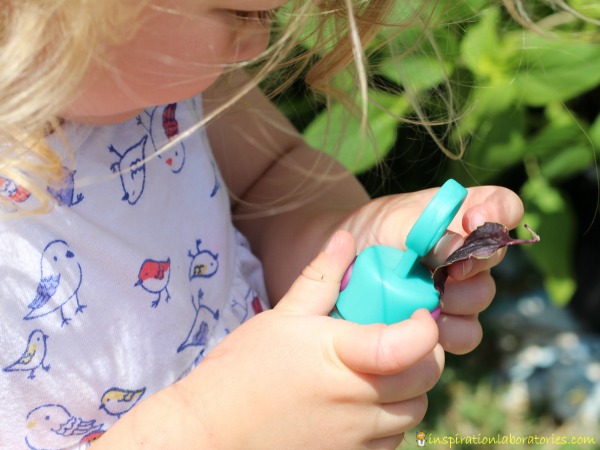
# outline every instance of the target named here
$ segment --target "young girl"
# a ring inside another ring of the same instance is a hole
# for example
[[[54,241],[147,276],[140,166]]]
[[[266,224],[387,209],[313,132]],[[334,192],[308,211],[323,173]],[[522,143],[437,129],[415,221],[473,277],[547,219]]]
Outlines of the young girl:
[[[356,180],[335,163],[306,146],[296,131],[255,87],[256,81],[230,69],[234,63],[257,58],[267,47],[271,14],[284,0],[155,0],[151,1],[11,0],[3,4],[0,33],[0,112],[1,148],[0,185],[4,214],[0,226],[1,303],[0,442],[3,449],[71,449],[92,446],[99,449],[396,448],[405,431],[419,423],[426,411],[426,392],[435,384],[443,368],[443,350],[461,354],[474,349],[482,335],[476,315],[490,304],[495,288],[489,270],[503,255],[485,261],[469,261],[452,267],[443,313],[437,324],[425,310],[398,324],[363,326],[328,317],[338,295],[341,278],[357,252],[373,243],[403,247],[406,234],[436,190],[370,200]],[[467,234],[487,220],[513,227],[521,220],[522,206],[516,195],[499,187],[473,188],[451,229],[426,260],[439,265]],[[290,21],[297,30],[309,14],[338,14],[365,41],[392,6],[388,1],[357,2],[300,2]],[[340,67],[359,54],[353,34],[343,34],[320,67]],[[292,24],[267,52],[270,62],[294,35]]]

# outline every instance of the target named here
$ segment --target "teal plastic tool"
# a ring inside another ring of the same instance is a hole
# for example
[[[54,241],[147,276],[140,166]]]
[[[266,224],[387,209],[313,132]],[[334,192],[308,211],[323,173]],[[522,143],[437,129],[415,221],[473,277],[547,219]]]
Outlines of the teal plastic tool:
[[[467,190],[451,178],[437,192],[412,227],[406,239],[406,251],[386,246],[374,246],[364,249],[357,257],[346,273],[342,282],[341,291],[332,316],[362,324],[380,323],[391,324],[407,319],[418,309],[427,308],[436,318],[439,313],[439,294],[434,286],[430,270],[420,263],[421,258],[433,248],[445,232],[467,196]]]

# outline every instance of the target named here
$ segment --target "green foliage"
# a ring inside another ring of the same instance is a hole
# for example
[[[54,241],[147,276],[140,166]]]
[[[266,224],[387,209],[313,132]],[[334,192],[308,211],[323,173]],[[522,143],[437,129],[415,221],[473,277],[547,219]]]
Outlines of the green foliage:
[[[472,143],[462,164],[453,166],[448,173],[464,182],[491,183],[524,168],[527,175],[520,188],[526,211],[525,221],[542,236],[542,243],[525,250],[544,277],[545,286],[555,303],[564,304],[569,301],[576,289],[573,252],[576,228],[576,217],[561,189],[561,185],[595,164],[597,156],[597,128],[592,128],[568,102],[600,86],[600,44],[556,36],[551,38],[520,29],[508,30],[500,23],[500,9],[491,8],[482,12],[481,19],[468,28],[461,42],[463,61],[473,80],[473,87],[467,100],[467,116],[457,125],[457,135],[472,137]]]
[[[524,247],[524,251],[529,254],[533,261],[545,276],[544,281],[545,287],[552,297],[555,303],[563,305],[569,301],[575,291],[575,285],[572,259],[563,257],[570,254],[574,244],[575,218],[569,204],[559,190],[548,183],[548,179],[540,174],[529,177],[522,187],[521,192],[526,208],[524,220],[550,245],[539,245],[540,249],[533,249],[532,246]],[[518,228],[521,238],[528,238],[527,233]]]
[[[440,414],[428,413],[418,428],[405,433],[405,440],[397,449],[420,449],[415,440],[417,432],[422,431],[428,436],[425,448],[465,450],[482,449],[498,450],[510,448],[520,450],[532,449],[547,450],[590,450],[598,448],[598,440],[594,429],[572,421],[559,426],[548,417],[537,417],[530,414],[525,405],[518,404],[505,387],[499,387],[493,383],[489,375],[483,376],[475,382],[462,380],[463,373],[447,367],[439,384],[428,394],[430,409],[437,403],[443,403],[446,409]],[[571,439],[576,439],[577,444],[571,443]]]
[[[600,144],[600,106],[586,100],[595,92],[600,92],[600,48],[597,25],[600,9],[596,0],[567,0],[566,5],[573,13],[550,9],[541,2],[527,2],[529,6],[546,19],[543,26],[552,32],[547,35],[521,27],[495,2],[488,0],[439,0],[433,11],[422,12],[438,26],[427,33],[416,27],[408,27],[392,39],[389,52],[380,50],[372,57],[374,64],[368,109],[370,129],[367,133],[361,128],[360,106],[362,99],[354,92],[349,93],[359,106],[353,113],[345,112],[342,106],[334,103],[329,111],[304,108],[309,123],[304,132],[309,143],[337,157],[355,173],[360,173],[379,163],[396,148],[404,147],[397,140],[398,127],[406,127],[404,119],[430,119],[449,118],[455,121],[451,133],[440,137],[453,150],[468,142],[464,158],[457,162],[445,161],[435,183],[440,184],[451,176],[466,185],[505,183],[519,192],[525,203],[526,221],[542,238],[541,244],[528,247],[526,253],[542,275],[549,294],[558,305],[567,303],[575,290],[573,251],[577,226],[577,220],[563,189],[564,184],[596,165]],[[457,114],[450,106],[454,104],[460,105]],[[589,20],[581,20],[582,13]]]
[[[382,159],[382,155],[378,155],[379,149],[391,149],[395,142],[397,121],[395,117],[402,116],[410,106],[405,98],[386,95],[374,91],[369,93],[371,101],[368,105],[368,117],[369,127],[366,131],[361,127],[360,116],[354,115],[341,105],[337,103],[332,106],[328,113],[321,113],[315,119],[305,130],[304,137],[310,145],[334,156],[352,172],[362,172],[372,167],[377,159]]]

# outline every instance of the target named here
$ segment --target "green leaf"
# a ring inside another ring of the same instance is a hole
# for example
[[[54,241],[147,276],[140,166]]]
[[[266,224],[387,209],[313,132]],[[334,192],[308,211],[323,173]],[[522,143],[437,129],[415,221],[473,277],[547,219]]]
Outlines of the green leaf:
[[[574,235],[576,227],[575,216],[568,203],[559,190],[549,185],[543,177],[537,175],[527,180],[521,189],[521,195],[525,205],[525,214],[524,221],[541,237],[541,241],[536,245],[523,247],[523,251],[529,256],[544,278],[544,285],[553,302],[558,305],[563,305],[569,302],[576,289],[576,283],[573,270],[574,264]],[[520,238],[528,238],[528,232],[517,228],[517,234]]]
[[[472,73],[479,79],[491,79],[498,78],[498,74],[502,74],[502,66],[499,57],[501,49],[497,28],[499,20],[499,12],[498,8],[490,8],[482,12],[481,18],[479,22],[469,27],[461,43],[461,52],[463,56],[463,62]]]
[[[492,182],[509,169],[521,163],[524,154],[526,150],[526,140],[524,134],[524,110],[517,109],[513,111],[506,111],[502,113],[487,117],[482,122],[472,137],[464,159],[471,178],[482,184]]]
[[[320,54],[324,54],[330,51],[333,47],[340,33],[336,24],[335,14],[327,14],[322,25],[323,16],[314,14],[306,18],[302,18],[305,22],[304,26],[299,36],[299,44],[307,50],[313,49],[318,44],[323,47],[320,50]],[[289,22],[294,21],[297,13],[293,7],[292,2],[288,2],[277,9],[276,18],[279,27],[283,29],[287,27]]]
[[[532,106],[542,106],[554,101],[566,101],[591,89],[600,83],[600,47],[597,43],[563,37],[547,38],[533,32],[520,30],[506,32],[500,35],[498,30],[499,18],[499,8],[490,8],[483,12],[480,21],[469,28],[461,44],[464,63],[474,75],[479,86],[484,81],[509,85],[515,90],[518,99]]]
[[[484,9],[489,6],[489,0],[465,0],[458,2],[455,0],[439,0],[435,5],[436,10],[439,11],[440,19],[446,23],[455,23],[477,19],[480,12]]]
[[[566,2],[577,11],[587,17],[591,18],[600,19],[600,3],[596,0],[569,0]]]
[[[411,55],[397,62],[390,61],[381,66],[380,73],[398,84],[415,91],[419,91],[429,89],[439,85],[448,77],[448,73],[451,69],[450,64],[445,64],[436,58],[420,55]]]
[[[569,124],[561,125],[551,123],[546,126],[532,138],[528,142],[527,154],[542,158],[551,156],[557,153],[568,153],[567,148],[575,143],[581,142],[585,139],[585,134],[581,127],[573,122]]]
[[[394,145],[397,133],[398,119],[392,116],[389,112],[401,117],[411,109],[409,101],[403,96],[386,95],[376,92],[370,92],[370,97],[375,103],[371,102],[368,107],[368,121],[369,127],[366,131],[361,128],[360,117],[353,115],[340,104],[333,104],[329,112],[325,111],[318,115],[314,121],[310,123],[303,134],[309,145],[335,157],[348,169],[356,174],[369,169],[381,161]],[[382,110],[376,103],[390,112]]]
[[[596,118],[589,131],[588,135],[595,148],[596,152],[596,153],[600,153],[600,113]]]
[[[493,122],[497,116],[514,116],[511,122],[518,123],[521,127],[524,119],[522,113],[522,108],[513,106],[516,100],[516,93],[513,87],[507,84],[500,82],[493,83],[479,86],[472,90],[466,109],[467,113],[459,126],[462,133],[469,135],[474,133],[479,134],[480,128],[484,122]]]
[[[600,46],[581,40],[572,40],[565,38],[548,39],[531,32],[512,32],[506,36],[503,46],[507,48],[522,48],[522,51],[512,54],[505,69],[506,73],[514,73],[513,83],[518,90],[524,102],[533,106],[542,106],[554,101],[565,101],[573,98],[597,86],[600,82]]]
[[[376,71],[392,81],[414,91],[428,90],[439,85],[448,79],[454,68],[454,62],[459,54],[459,43],[456,35],[443,29],[437,29],[425,35],[421,28],[412,26],[402,32],[390,43],[391,53],[395,56],[387,58]]]
[[[551,182],[558,182],[568,180],[582,172],[590,166],[594,161],[594,149],[589,145],[584,144],[565,146],[559,151],[546,161],[540,161],[540,169],[543,176]]]
[[[586,169],[589,165],[593,164],[595,157],[594,147],[587,133],[587,125],[574,117],[573,112],[568,111],[563,103],[549,103],[545,110],[545,115],[548,120],[547,124],[527,142],[525,157],[534,157],[537,161],[542,175],[550,184],[570,179]]]

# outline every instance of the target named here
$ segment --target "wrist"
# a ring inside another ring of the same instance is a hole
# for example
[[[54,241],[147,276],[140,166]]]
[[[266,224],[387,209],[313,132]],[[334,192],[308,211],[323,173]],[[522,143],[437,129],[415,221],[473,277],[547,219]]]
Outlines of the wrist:
[[[127,450],[142,449],[146,450],[205,449],[221,448],[213,441],[209,426],[199,414],[204,409],[198,406],[202,403],[194,398],[188,384],[180,381],[154,394],[131,410],[116,423],[92,446],[92,450]]]

